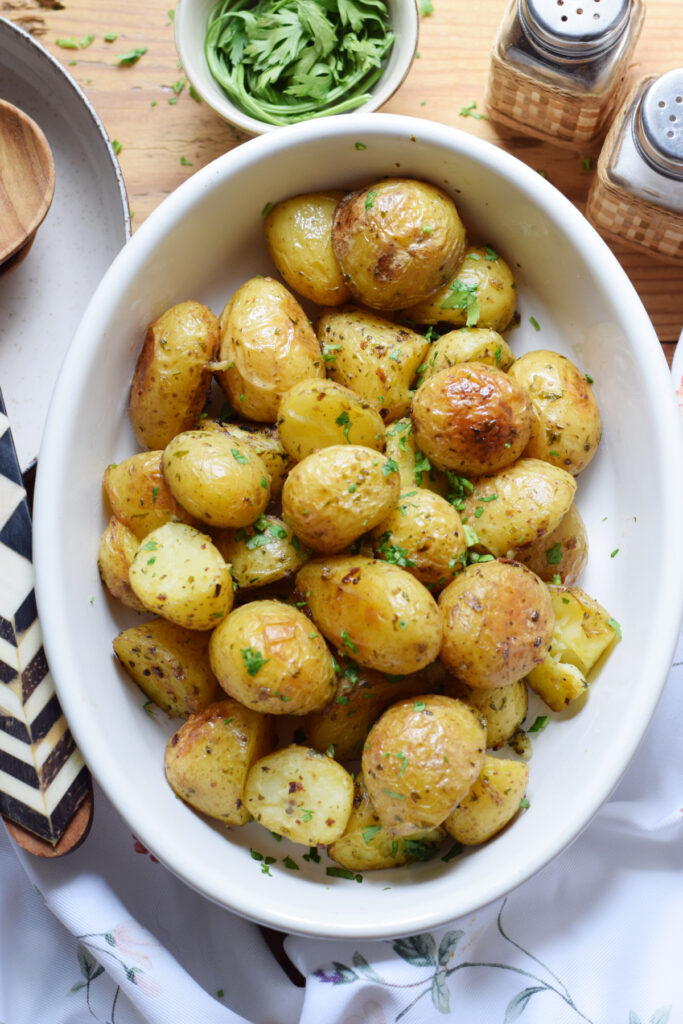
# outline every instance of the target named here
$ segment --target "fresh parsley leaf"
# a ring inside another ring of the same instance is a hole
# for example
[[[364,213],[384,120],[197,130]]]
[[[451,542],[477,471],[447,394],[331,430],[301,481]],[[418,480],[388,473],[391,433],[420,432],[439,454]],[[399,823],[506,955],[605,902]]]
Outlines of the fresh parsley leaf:
[[[117,59],[119,66],[129,66],[136,63],[136,62],[149,51],[147,47],[140,47],[132,49],[126,53],[119,55]]]
[[[466,327],[476,326],[480,318],[480,311],[477,301],[477,293],[478,289],[476,284],[468,284],[457,278],[450,284],[448,293],[441,304],[439,309],[464,309],[466,313]]]
[[[248,647],[240,651],[247,672],[250,677],[255,677],[263,667],[270,659],[264,658],[262,654],[257,650],[251,647]]]

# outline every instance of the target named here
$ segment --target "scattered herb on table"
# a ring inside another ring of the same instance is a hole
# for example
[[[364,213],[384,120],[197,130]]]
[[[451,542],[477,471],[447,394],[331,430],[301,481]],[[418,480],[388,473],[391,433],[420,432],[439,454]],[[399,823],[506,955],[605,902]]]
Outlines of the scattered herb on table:
[[[473,101],[470,104],[460,109],[459,116],[464,117],[471,117],[477,119],[488,119],[486,115],[476,112],[477,105],[477,101]]]
[[[146,46],[132,49],[126,53],[119,55],[117,59],[119,66],[130,66],[135,63],[143,56],[147,53],[148,49]]]

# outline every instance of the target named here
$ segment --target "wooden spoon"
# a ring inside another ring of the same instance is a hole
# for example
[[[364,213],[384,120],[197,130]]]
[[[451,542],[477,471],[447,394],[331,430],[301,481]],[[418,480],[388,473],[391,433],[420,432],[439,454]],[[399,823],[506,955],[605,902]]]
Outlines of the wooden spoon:
[[[55,167],[50,147],[40,127],[22,111],[8,102],[0,99],[0,268],[6,269],[9,261],[16,262],[19,254],[26,255],[37,230],[47,213],[53,197],[55,184]]]

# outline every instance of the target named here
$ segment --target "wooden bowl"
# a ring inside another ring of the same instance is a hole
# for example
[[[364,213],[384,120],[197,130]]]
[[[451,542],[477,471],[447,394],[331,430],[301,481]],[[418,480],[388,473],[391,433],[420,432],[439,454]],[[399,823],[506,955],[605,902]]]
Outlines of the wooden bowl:
[[[51,151],[45,135],[37,124],[22,111],[10,103],[0,99],[0,269],[5,269],[27,253],[37,230],[47,213],[53,197],[55,184],[55,169]]]

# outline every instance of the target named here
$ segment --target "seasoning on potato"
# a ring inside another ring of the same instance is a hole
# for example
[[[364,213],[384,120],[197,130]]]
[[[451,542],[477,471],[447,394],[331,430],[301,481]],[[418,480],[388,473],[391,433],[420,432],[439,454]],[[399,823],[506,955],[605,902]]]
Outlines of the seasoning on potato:
[[[442,640],[442,623],[438,607],[428,590],[404,569],[389,563],[357,555],[313,559],[305,564],[297,575],[297,592],[306,602],[315,623],[330,641],[361,665],[391,674],[409,674],[424,668],[437,658]]]
[[[520,679],[513,683],[484,689],[468,686],[450,676],[445,691],[447,695],[457,697],[475,708],[486,723],[487,735],[487,748],[498,749],[508,742],[522,724],[526,716],[528,708],[528,693],[525,679]]]
[[[320,633],[300,610],[274,599],[250,602],[232,611],[212,633],[209,648],[211,666],[223,690],[246,706],[263,713],[303,715],[325,705],[334,691],[336,681],[333,659]]]
[[[277,429],[273,426],[243,422],[226,422],[205,417],[200,419],[195,428],[208,432],[221,433],[261,458],[265,466],[270,483],[271,498],[281,493],[285,478],[294,461],[283,448]]]
[[[461,681],[472,687],[486,689],[510,684],[521,678],[544,660],[550,647],[555,617],[548,589],[534,573],[518,563],[493,560],[471,564],[439,596],[439,607],[443,617],[443,642],[440,652],[441,661]]]
[[[218,320],[212,311],[199,302],[189,301],[175,305],[160,316],[149,326],[133,375],[130,399],[130,417],[138,442],[148,449],[162,449],[177,434],[192,427],[203,408],[211,379],[211,372],[207,365],[216,357],[219,340]]]
[[[521,761],[487,756],[480,773],[468,793],[444,822],[444,827],[451,836],[464,845],[475,845],[485,842],[502,830],[519,811],[520,803],[525,793],[529,775],[528,765]]]
[[[307,456],[290,471],[282,492],[283,517],[300,539],[314,551],[331,554],[342,551],[355,540],[375,526],[395,507],[400,493],[400,483],[396,464],[373,449],[355,445],[334,445],[319,450]]]
[[[410,836],[419,830],[438,827],[464,797],[480,773],[485,758],[486,730],[476,711],[459,700],[441,695],[425,695],[419,698],[400,701],[386,710],[371,729],[363,751],[362,768],[368,792],[383,827],[397,836]]]
[[[401,178],[387,178],[346,196],[336,209],[332,229],[332,241],[335,254],[351,291],[358,301],[373,308],[389,310],[398,309],[422,301],[449,280],[463,258],[466,241],[465,230],[453,201],[443,190],[426,182]]]
[[[109,465],[103,474],[103,489],[114,516],[140,539],[144,538],[147,534],[168,522],[178,521],[194,526],[197,522],[175,499],[164,478],[162,467],[162,450],[135,454],[117,464]]]
[[[430,377],[422,383],[415,394],[412,405],[412,415],[416,444],[436,466],[461,474],[477,476],[494,473],[520,458],[530,437],[532,424],[531,406],[525,391],[505,373],[483,363],[472,362],[455,365]]]
[[[464,327],[444,334],[434,342],[421,379],[425,380],[442,370],[461,363],[476,361],[507,371],[515,360],[512,350],[506,340],[496,331],[491,328]]]
[[[517,548],[514,553],[514,559],[526,565],[546,583],[561,583],[569,586],[576,583],[588,560],[588,540],[584,523],[576,504],[572,503],[569,509],[554,529],[540,537],[531,544]]]
[[[230,566],[233,582],[238,590],[249,590],[292,577],[310,556],[312,552],[302,544],[290,528],[283,520],[271,515],[262,515],[248,527],[237,530],[219,530],[214,533],[214,543]]]
[[[318,449],[334,445],[347,444],[358,445],[382,451],[385,445],[385,429],[381,417],[373,406],[350,389],[329,379],[320,380],[312,379],[295,384],[284,396],[279,407],[277,426],[282,445],[293,459],[300,460]]]
[[[129,572],[132,561],[140,542],[133,532],[129,529],[113,515],[101,537],[98,553],[98,568],[102,582],[112,596],[126,605],[139,611],[145,611],[144,606],[136,596],[130,585]]]

